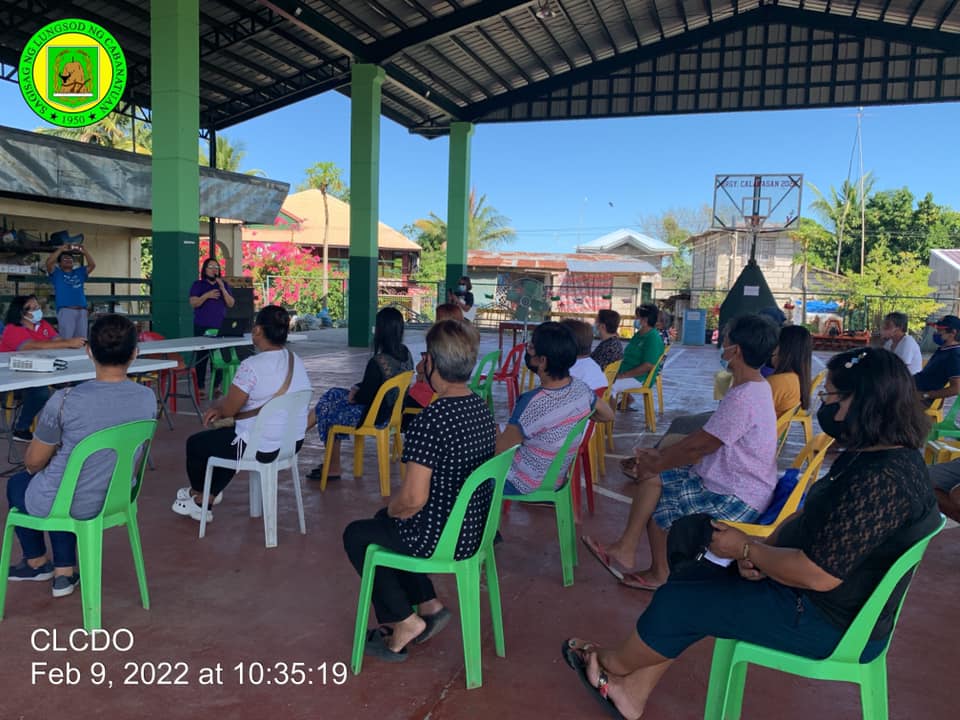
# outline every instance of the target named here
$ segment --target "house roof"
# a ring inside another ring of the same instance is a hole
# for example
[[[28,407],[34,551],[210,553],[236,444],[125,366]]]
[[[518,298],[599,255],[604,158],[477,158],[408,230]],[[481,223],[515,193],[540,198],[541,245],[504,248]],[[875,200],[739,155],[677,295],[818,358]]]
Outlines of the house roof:
[[[242,227],[242,240],[248,242],[287,243],[293,242],[299,245],[322,246],[324,230],[324,203],[322,193],[315,188],[288,195],[280,211],[299,221],[298,228]],[[349,248],[350,205],[328,194],[327,201],[330,212],[328,247]],[[378,247],[382,250],[420,252],[420,246],[390,226],[380,222],[378,226]]]
[[[571,254],[549,253],[505,252],[473,250],[468,253],[468,267],[476,268],[530,270],[542,270],[560,272],[627,274],[655,274],[659,271],[647,261],[612,254]]]
[[[960,249],[931,249],[931,255],[935,255],[941,258],[955,268],[955,269],[960,270]]]
[[[630,229],[622,228],[586,243],[577,246],[577,252],[593,253],[598,252],[611,252],[624,245],[628,245],[644,253],[652,255],[660,255],[673,254],[677,252],[677,248],[668,243]]]

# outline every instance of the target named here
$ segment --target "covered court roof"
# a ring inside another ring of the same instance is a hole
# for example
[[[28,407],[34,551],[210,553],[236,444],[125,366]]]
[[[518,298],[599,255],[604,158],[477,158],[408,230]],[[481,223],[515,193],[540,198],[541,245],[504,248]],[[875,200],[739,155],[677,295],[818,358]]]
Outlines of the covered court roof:
[[[331,89],[349,94],[350,65],[359,61],[384,66],[383,114],[416,133],[431,136],[446,134],[450,121],[497,122],[930,102],[960,99],[960,11],[957,0],[200,0],[200,127],[219,130]],[[150,108],[150,0],[6,0],[0,4],[0,78],[15,80],[18,55],[31,34],[49,21],[71,15],[103,24],[117,37],[125,51],[130,69],[127,104]]]

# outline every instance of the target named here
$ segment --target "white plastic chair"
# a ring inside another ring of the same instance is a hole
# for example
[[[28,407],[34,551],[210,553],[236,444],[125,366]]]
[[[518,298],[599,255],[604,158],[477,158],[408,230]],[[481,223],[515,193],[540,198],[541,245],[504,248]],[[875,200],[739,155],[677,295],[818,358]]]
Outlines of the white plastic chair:
[[[310,400],[312,390],[284,394],[266,403],[257,416],[250,438],[239,460],[213,457],[209,458],[205,474],[202,507],[209,507],[212,473],[215,467],[249,471],[249,500],[251,517],[263,516],[266,547],[277,547],[277,506],[278,474],[280,470],[289,469],[292,473],[301,535],[306,533],[303,502],[296,452],[296,439],[304,428],[296,426]],[[256,461],[257,449],[264,425],[269,418],[280,413],[286,413],[286,423],[278,456],[273,462],[266,464]],[[205,537],[207,514],[201,513],[199,537]]]

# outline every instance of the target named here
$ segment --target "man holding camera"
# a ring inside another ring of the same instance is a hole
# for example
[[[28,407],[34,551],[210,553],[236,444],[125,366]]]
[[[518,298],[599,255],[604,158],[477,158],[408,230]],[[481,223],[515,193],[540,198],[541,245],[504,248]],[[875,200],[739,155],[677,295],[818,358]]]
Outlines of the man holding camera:
[[[86,338],[88,333],[88,315],[87,302],[84,291],[84,283],[95,268],[95,262],[91,254],[81,245],[70,245],[64,244],[48,256],[46,263],[46,269],[51,282],[54,286],[57,320],[58,325],[57,330],[59,336],[64,339],[77,338]],[[74,255],[77,251],[85,257],[86,265],[75,266]]]

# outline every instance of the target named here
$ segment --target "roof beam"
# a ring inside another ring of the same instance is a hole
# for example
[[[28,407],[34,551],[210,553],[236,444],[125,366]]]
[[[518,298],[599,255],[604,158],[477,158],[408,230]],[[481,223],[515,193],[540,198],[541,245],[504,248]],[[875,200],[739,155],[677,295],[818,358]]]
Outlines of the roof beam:
[[[381,63],[411,48],[472,27],[489,19],[524,6],[532,5],[536,0],[484,0],[387,37],[368,46],[366,53],[371,62]]]
[[[266,6],[306,32],[362,63],[374,62],[367,53],[368,47],[324,16],[306,5],[302,5],[294,0],[258,0],[259,3]],[[399,67],[390,66],[385,68],[386,74],[394,81],[438,110],[454,119],[459,119],[462,110],[460,107]]]
[[[940,30],[955,8],[957,4],[958,0],[951,0],[947,7],[943,11],[937,24],[937,30]]]
[[[734,31],[765,24],[785,24],[861,37],[902,42],[939,50],[954,56],[960,56],[960,35],[906,27],[897,24],[847,17],[815,11],[803,11],[776,5],[766,5],[665,39],[607,59],[579,67],[575,69],[468,106],[463,112],[464,120],[477,121],[490,114],[520,103],[542,98],[557,90],[568,88],[578,83],[606,76],[635,64],[655,59],[664,55],[695,46]]]

